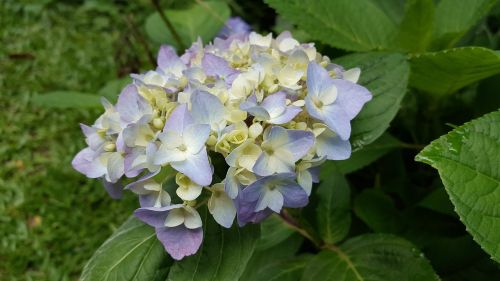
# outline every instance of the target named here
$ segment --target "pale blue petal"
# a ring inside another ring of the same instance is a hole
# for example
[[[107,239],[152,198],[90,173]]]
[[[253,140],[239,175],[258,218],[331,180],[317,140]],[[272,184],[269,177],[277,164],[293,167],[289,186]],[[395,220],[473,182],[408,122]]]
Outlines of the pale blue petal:
[[[290,208],[300,208],[306,206],[308,203],[308,195],[306,191],[298,184],[294,181],[289,179],[284,181],[283,185],[280,186],[279,189],[284,199],[283,206]]]
[[[296,106],[290,105],[292,106],[287,106],[284,112],[279,116],[268,120],[268,123],[275,124],[284,124],[289,122],[302,111],[302,108]]]
[[[126,124],[133,123],[137,122],[146,115],[151,115],[153,111],[151,106],[146,99],[141,96],[138,92],[136,86],[131,84],[125,87],[120,94],[116,105],[116,109],[120,115],[120,117]]]
[[[308,153],[309,149],[313,146],[315,139],[314,135],[312,132],[300,130],[287,130],[288,136],[288,142],[284,144],[282,148],[287,150],[291,152],[293,156],[293,160],[294,162],[300,159]]]
[[[351,127],[350,120],[351,120],[349,116],[341,106],[336,102],[332,104],[324,107],[324,118],[323,120],[328,127],[333,131],[338,134],[340,138],[344,140],[348,140],[350,136],[351,132]]]
[[[209,186],[212,180],[212,176],[213,172],[210,165],[206,149],[202,149],[198,154],[191,155],[190,154],[186,160],[177,162],[172,162],[171,165],[173,168],[189,177],[192,181],[202,186]]]
[[[170,116],[168,120],[166,122],[164,128],[164,132],[169,132],[167,131],[175,132],[179,135],[182,135],[182,133],[187,125],[189,125],[193,123],[192,117],[188,111],[187,106],[186,104],[179,104],[173,111]]]
[[[207,75],[208,76],[213,76],[217,77],[226,78],[239,72],[232,68],[227,61],[223,58],[209,53],[205,53],[202,60],[202,67]]]
[[[317,155],[321,157],[325,157],[330,160],[344,160],[349,158],[351,154],[351,145],[349,140],[343,140],[337,135],[329,130],[327,130],[317,137],[316,146],[316,151]]]
[[[307,70],[307,84],[308,94],[316,97],[320,97],[323,88],[325,83],[330,79],[331,79],[326,70],[315,62],[309,62]]]
[[[209,137],[210,131],[210,126],[205,124],[194,124],[186,127],[183,134],[184,143],[186,144],[188,153],[197,154],[201,149],[205,148],[205,143]]]
[[[106,166],[102,165],[101,161],[98,158],[95,151],[90,148],[85,148],[76,155],[72,161],[72,165],[74,169],[83,174],[89,178],[97,178],[101,177],[105,174],[107,170]]]
[[[259,157],[254,165],[252,171],[261,176],[267,176],[276,173],[280,173],[293,172],[294,168],[293,165],[294,161],[290,159],[281,159],[263,152]]]
[[[191,96],[191,114],[195,122],[201,124],[208,124],[214,131],[218,130],[221,123],[224,119],[225,114],[225,110],[224,106],[218,97],[209,93],[202,91],[195,91]]]
[[[262,101],[261,106],[268,112],[270,116],[276,116],[281,115],[285,111],[286,105],[286,93],[282,92],[278,92],[268,96]]]
[[[337,89],[338,95],[335,104],[337,104],[342,108],[349,118],[351,120],[360,112],[364,104],[372,99],[372,94],[364,87],[346,80],[338,79],[334,79],[333,82]]]

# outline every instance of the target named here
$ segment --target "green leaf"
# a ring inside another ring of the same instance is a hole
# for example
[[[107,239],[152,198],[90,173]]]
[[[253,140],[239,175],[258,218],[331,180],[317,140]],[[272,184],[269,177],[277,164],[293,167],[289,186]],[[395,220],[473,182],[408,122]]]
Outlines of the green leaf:
[[[326,175],[330,174],[332,170],[336,170],[344,174],[348,174],[361,169],[369,165],[395,148],[399,147],[400,142],[397,139],[386,133],[372,143],[368,145],[357,151],[353,152],[350,158],[345,160],[337,161],[329,161],[323,164],[321,170],[321,174]]]
[[[32,96],[32,102],[37,105],[44,107],[51,108],[96,108],[101,107],[100,97],[97,95],[88,93],[84,93],[73,91],[56,91],[38,95]]]
[[[389,46],[397,31],[397,26],[393,21],[385,12],[380,5],[369,0],[339,0],[335,1],[325,0],[266,0],[267,3],[285,18],[298,25],[301,29],[306,31],[315,39],[335,47],[347,50],[358,51],[366,51],[383,49]]]
[[[456,217],[456,213],[454,211],[453,206],[444,188],[441,187],[434,190],[418,203],[418,206],[426,208],[434,211],[440,213],[447,215]]]
[[[98,91],[98,94],[107,98],[110,102],[115,103],[117,100],[118,96],[121,92],[122,89],[127,85],[131,83],[132,83],[132,79],[129,77],[125,77],[123,78],[116,79],[108,82]]]
[[[411,52],[420,52],[425,50],[429,44],[432,37],[434,18],[434,10],[435,8],[433,0],[411,0],[406,1],[405,14],[400,26],[398,33],[395,40],[400,49]]]
[[[354,210],[355,214],[373,230],[376,232],[389,233],[397,233],[402,230],[403,226],[398,210],[397,210],[393,201],[390,197],[378,189],[366,189],[356,197],[354,201]]]
[[[100,247],[94,254],[84,268],[80,280],[85,281],[125,281],[129,280],[133,281],[150,280],[164,280],[170,261],[162,245],[157,239],[153,228],[132,217],[131,217],[106,241]]]
[[[412,281],[430,281],[439,279],[426,258],[409,242],[399,237],[385,234],[367,234],[353,238],[347,241],[339,247],[331,247],[331,250],[324,250],[311,259],[305,270],[301,280],[304,281],[314,281],[319,280],[330,281],[399,281],[403,280]]]
[[[414,87],[427,92],[443,95],[452,93],[467,85],[493,75],[500,73],[500,59],[499,52],[480,47],[463,47],[439,52],[427,53],[413,56],[410,60],[411,66],[411,73],[410,84]]]
[[[350,206],[350,188],[348,183],[344,176],[337,172],[333,172],[328,175],[328,178],[324,179],[318,187],[316,192],[317,192],[319,202],[316,208],[316,221],[318,230],[321,237],[326,243],[335,243],[345,238],[349,231],[351,223]]]
[[[288,227],[275,213],[261,223],[260,224],[261,230],[261,234],[255,250],[264,250],[272,247],[282,242],[294,234],[295,232],[292,228]]]
[[[260,234],[260,229],[259,225],[248,225],[242,228],[235,225],[229,229],[224,228],[215,222],[210,215],[206,211],[201,214],[204,222],[204,241],[197,254],[193,256],[187,257],[173,265],[168,276],[168,281],[232,281],[237,280],[242,274],[246,265],[253,253]]]
[[[437,169],[450,198],[462,222],[466,225],[466,229],[481,246],[487,252],[497,261],[500,261],[500,211],[498,207],[500,202],[500,111],[496,111],[467,123],[434,141],[416,156],[416,160],[428,164]]]
[[[445,49],[454,46],[461,37],[482,18],[484,17],[497,1],[498,0],[441,0],[437,6],[435,16],[434,41],[433,45],[435,49]]]
[[[268,281],[299,281],[301,276],[304,269],[308,263],[311,257],[310,255],[304,255],[302,256],[296,257],[289,259],[276,259],[268,263],[263,265],[255,270],[251,279],[248,280],[261,281],[263,280]]]
[[[294,234],[281,242],[272,247],[260,250],[256,249],[252,256],[246,265],[244,272],[239,280],[240,281],[256,281],[267,280],[262,278],[256,273],[269,265],[277,262],[278,261],[288,260],[292,259],[295,254],[298,250],[304,240],[302,236],[295,232]],[[261,239],[258,241],[258,245],[262,240],[262,234]]]
[[[205,43],[213,39],[213,38],[223,26],[230,14],[230,10],[227,4],[222,1],[202,1],[192,5],[185,9],[173,10],[172,9],[164,11],[165,15],[170,21],[181,38],[181,40],[185,47],[189,46],[200,36]],[[178,45],[170,31],[162,20],[158,12],[155,12],[146,19],[145,28],[148,35],[151,39],[158,43],[172,45],[179,49]]]
[[[352,132],[350,140],[355,150],[360,148],[374,141],[383,134],[398,111],[402,100],[407,90],[407,86],[410,70],[405,56],[397,53],[366,53],[362,54],[353,54],[336,59],[335,62],[347,68],[356,67],[361,67],[361,74],[359,83],[369,89],[373,95],[373,99],[366,104],[360,113],[352,122]]]

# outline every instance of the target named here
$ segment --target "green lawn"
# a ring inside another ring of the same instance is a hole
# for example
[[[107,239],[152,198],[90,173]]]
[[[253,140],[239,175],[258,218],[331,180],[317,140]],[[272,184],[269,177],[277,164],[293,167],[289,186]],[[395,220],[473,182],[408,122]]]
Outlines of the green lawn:
[[[0,5],[0,127],[0,230],[0,280],[76,280],[83,265],[94,251],[131,212],[137,204],[134,196],[127,196],[122,202],[109,199],[98,180],[89,180],[72,169],[70,162],[75,153],[85,145],[78,123],[90,123],[100,114],[97,110],[40,108],[31,103],[33,95],[55,90],[73,90],[85,92],[96,92],[108,81],[130,72],[144,61],[139,45],[128,38],[123,16],[112,6],[101,5],[97,8],[91,4],[97,1],[83,1],[87,5],[63,4],[52,1],[32,1],[26,4],[15,1],[3,1]]]

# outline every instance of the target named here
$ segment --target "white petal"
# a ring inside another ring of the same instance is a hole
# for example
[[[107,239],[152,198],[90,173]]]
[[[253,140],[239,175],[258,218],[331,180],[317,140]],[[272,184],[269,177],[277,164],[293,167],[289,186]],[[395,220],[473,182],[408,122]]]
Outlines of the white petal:
[[[361,72],[360,68],[353,68],[348,70],[343,73],[343,79],[355,83],[357,83],[359,79]]]
[[[188,201],[195,200],[201,194],[203,187],[199,185],[195,184],[191,184],[187,186],[179,186],[176,190],[176,194],[183,200]]]
[[[210,126],[197,124],[195,125],[189,125],[184,131],[183,136],[183,140],[187,148],[187,151],[192,154],[197,154],[201,149],[205,147],[205,143],[209,136],[210,132]]]
[[[175,227],[180,225],[183,223],[184,223],[185,218],[184,215],[184,211],[181,206],[181,208],[178,208],[170,210],[166,218],[164,225],[167,227]]]
[[[284,199],[282,195],[279,191],[278,189],[268,190],[270,189],[264,188],[263,193],[260,197],[258,202],[257,203],[255,211],[261,211],[267,208],[268,208],[274,211],[274,212],[279,213],[283,207],[283,203]]]
[[[233,202],[225,192],[220,190],[214,190],[209,200],[208,204],[208,208],[210,212],[216,221],[218,223],[223,226],[227,228],[231,227],[235,217],[236,213],[236,209]]]
[[[189,206],[185,206],[184,209],[184,216],[185,214],[184,221],[184,225],[189,229],[194,229],[198,228],[202,226],[202,221],[200,216],[198,212],[193,208]]]

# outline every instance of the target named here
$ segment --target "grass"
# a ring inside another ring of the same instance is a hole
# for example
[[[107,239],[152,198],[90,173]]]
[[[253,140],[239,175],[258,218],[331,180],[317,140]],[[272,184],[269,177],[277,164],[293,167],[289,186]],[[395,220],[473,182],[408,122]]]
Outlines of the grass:
[[[76,280],[84,264],[97,248],[131,213],[137,204],[134,196],[127,196],[123,201],[114,201],[109,198],[97,180],[88,180],[73,170],[70,164],[71,159],[85,144],[77,123],[92,123],[100,112],[80,109],[58,110],[38,107],[30,102],[33,95],[55,90],[74,90],[84,92],[97,92],[105,83],[133,70],[141,62],[140,48],[132,49],[136,44],[124,35],[125,24],[120,21],[120,14],[110,5],[93,5],[95,1],[86,1],[84,5],[67,4],[46,0],[25,3],[16,1],[3,1],[0,5],[0,101],[2,108],[0,120],[0,188],[0,280]],[[128,45],[123,41],[132,42]]]

